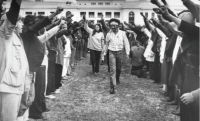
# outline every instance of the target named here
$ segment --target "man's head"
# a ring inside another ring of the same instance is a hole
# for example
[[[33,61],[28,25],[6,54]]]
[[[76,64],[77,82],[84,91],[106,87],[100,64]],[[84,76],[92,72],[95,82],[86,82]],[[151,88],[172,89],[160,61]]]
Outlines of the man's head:
[[[33,15],[27,15],[24,20],[24,25],[27,26],[31,26],[35,24],[36,22],[36,17]]]
[[[115,18],[111,19],[110,18],[109,25],[113,32],[117,32],[119,28],[120,22],[118,19],[113,19]]]
[[[180,19],[188,22],[192,24],[195,24],[195,19],[192,14],[188,11],[186,10],[187,11],[183,11],[178,14],[178,18],[180,18]]]

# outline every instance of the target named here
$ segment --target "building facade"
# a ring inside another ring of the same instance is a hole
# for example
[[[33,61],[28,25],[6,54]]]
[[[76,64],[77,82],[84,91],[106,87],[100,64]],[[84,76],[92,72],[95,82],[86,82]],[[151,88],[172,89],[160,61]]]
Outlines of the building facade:
[[[100,18],[101,14],[103,14],[105,20],[108,20],[112,18],[116,18],[122,21],[131,22],[129,23],[135,22],[135,24],[143,25],[143,19],[140,14],[140,12],[142,12],[149,18],[156,17],[156,14],[151,10],[157,6],[152,5],[149,0],[24,0],[22,4],[22,5],[20,13],[23,17],[30,14],[34,15],[49,15],[54,12],[55,12],[57,6],[61,6],[65,9],[64,10],[58,17],[65,16],[65,15],[67,11],[71,11],[74,15],[73,19],[74,21],[78,21],[83,18],[82,17],[83,14],[86,14],[86,19],[93,21],[95,23],[97,23]],[[175,10],[179,12],[185,9],[187,9],[180,2],[176,2],[176,3],[172,0],[168,0],[170,4]],[[5,6],[7,8],[9,8],[9,0],[8,0]]]

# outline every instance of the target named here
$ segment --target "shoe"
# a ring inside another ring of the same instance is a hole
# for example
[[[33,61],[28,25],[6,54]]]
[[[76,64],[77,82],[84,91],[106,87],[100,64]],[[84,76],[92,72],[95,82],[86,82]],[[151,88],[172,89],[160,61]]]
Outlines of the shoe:
[[[180,116],[180,108],[178,108],[178,109],[172,112],[172,114],[177,115],[175,116]]]
[[[56,94],[60,93],[60,90],[55,90],[57,91],[51,93]]]
[[[170,101],[172,102],[167,102],[167,105],[177,105],[179,104],[175,101]]]
[[[164,91],[163,95],[166,97],[168,97],[169,96],[166,91],[165,93]]]
[[[120,83],[120,81],[116,81],[116,84],[119,85]]]
[[[29,114],[29,118],[34,119],[44,119],[44,116],[43,115],[39,116],[30,116]]]
[[[71,74],[67,74],[67,77],[72,76],[74,75]]]
[[[67,76],[62,77],[63,80],[66,80],[70,78]]]
[[[45,108],[47,109],[43,112],[49,112],[51,110],[49,108]]]
[[[57,91],[61,91],[61,89],[59,88],[57,89],[55,90]]]
[[[52,95],[48,95],[47,97],[46,95],[46,98],[51,99],[55,99],[56,97]]]
[[[114,87],[110,87],[110,94],[115,94],[115,91]]]
[[[167,102],[169,102],[174,101],[172,99],[168,98],[167,97]]]

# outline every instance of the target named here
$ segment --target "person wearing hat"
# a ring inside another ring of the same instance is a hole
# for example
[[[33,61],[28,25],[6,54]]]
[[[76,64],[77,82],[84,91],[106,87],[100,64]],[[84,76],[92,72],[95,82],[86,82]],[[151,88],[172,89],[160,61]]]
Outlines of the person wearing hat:
[[[119,30],[120,21],[117,19],[114,18],[109,21],[109,25],[111,29],[108,33],[106,37],[106,43],[104,51],[104,55],[106,55],[107,50],[109,50],[109,54],[110,72],[110,94],[114,94],[115,92],[116,84],[120,84],[120,80],[119,79],[121,71],[122,66],[123,50],[125,45],[126,55],[126,57],[129,58],[130,51],[130,47],[129,42],[127,38],[126,33],[123,31]]]

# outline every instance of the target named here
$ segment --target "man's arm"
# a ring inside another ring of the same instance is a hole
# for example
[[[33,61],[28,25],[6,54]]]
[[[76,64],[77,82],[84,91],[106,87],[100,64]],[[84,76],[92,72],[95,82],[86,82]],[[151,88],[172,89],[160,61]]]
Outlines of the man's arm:
[[[21,4],[22,0],[12,0],[11,5],[9,11],[5,14],[7,15],[7,19],[14,25],[16,25],[19,15],[20,9]]]
[[[62,9],[59,7],[58,6],[56,12],[49,16],[42,19],[35,24],[29,28],[30,30],[35,32],[36,33],[37,32],[48,25],[51,24],[51,20],[57,15],[61,13],[63,9]]]
[[[45,43],[47,41],[59,31],[60,27],[58,26],[55,27],[46,32],[42,35],[38,36],[38,39],[43,43]]]
[[[90,34],[92,34],[93,31],[90,27],[89,29],[88,22],[87,20],[84,24],[84,29]]]
[[[12,0],[11,5],[9,10],[4,17],[5,17],[4,20],[4,21],[0,28],[1,32],[0,30],[1,34],[1,37],[6,39],[10,38],[10,37],[14,31],[18,18],[21,4],[21,0]]]
[[[123,34],[123,39],[125,46],[126,53],[127,57],[129,57],[130,51],[130,45],[127,37],[124,31]]]
[[[109,39],[110,34],[108,33],[106,36],[105,44],[103,50],[104,54],[102,55],[106,55],[108,50],[110,40]]]
[[[47,26],[46,29],[47,31],[60,24],[61,20],[60,19],[55,22]]]
[[[102,26],[102,28],[106,33],[109,32],[110,28],[106,26],[104,19],[101,19],[100,22]]]

